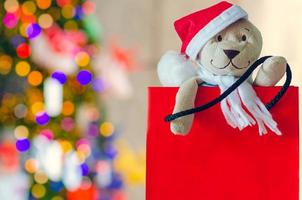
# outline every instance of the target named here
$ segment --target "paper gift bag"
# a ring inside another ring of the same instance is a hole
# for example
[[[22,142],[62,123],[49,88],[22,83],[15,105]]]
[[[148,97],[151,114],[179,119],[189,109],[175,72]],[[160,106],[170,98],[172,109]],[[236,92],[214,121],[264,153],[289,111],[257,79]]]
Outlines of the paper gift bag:
[[[290,87],[280,101],[270,111],[283,135],[279,136],[269,131],[265,136],[259,136],[257,126],[248,127],[241,131],[234,129],[227,124],[221,111],[219,104],[201,112],[196,113],[191,131],[187,136],[177,136],[172,134],[170,130],[170,123],[165,122],[164,118],[173,111],[177,88],[150,87],[149,92],[149,102],[147,136],[147,167],[146,200],[153,200],[282,200],[298,200],[299,163],[298,96],[298,87]],[[201,105],[218,96],[221,91],[216,87],[200,87],[197,94],[195,105]],[[269,102],[274,97],[281,87],[255,87],[258,96],[264,102]]]

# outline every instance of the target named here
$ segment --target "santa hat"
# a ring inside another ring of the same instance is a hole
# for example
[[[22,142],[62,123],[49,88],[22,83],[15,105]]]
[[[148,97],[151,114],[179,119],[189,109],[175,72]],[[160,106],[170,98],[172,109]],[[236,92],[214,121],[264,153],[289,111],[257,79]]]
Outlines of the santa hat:
[[[182,41],[181,53],[185,54],[194,60],[197,56],[202,47],[206,44],[206,42],[218,33],[233,23],[243,18],[247,18],[247,13],[243,9],[238,6],[225,1],[224,1],[217,4],[202,10],[196,12],[179,19],[174,22],[175,29],[179,36]]]
[[[161,83],[166,86],[179,86],[184,81],[193,76],[198,75],[190,59],[185,58],[188,56],[191,60],[195,60],[198,54],[207,41],[233,23],[243,18],[247,18],[247,13],[243,9],[236,5],[224,1],[210,7],[191,14],[175,21],[174,25],[177,32],[182,41],[181,54],[171,51],[169,51],[163,56],[158,64],[158,75]]]

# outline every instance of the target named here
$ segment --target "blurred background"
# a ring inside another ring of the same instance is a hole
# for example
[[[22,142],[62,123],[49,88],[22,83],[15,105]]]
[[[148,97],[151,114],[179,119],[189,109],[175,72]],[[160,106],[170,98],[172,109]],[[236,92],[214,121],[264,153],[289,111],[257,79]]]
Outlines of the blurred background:
[[[175,19],[218,2],[213,0],[196,1],[192,0],[109,0],[4,0],[0,6],[0,91],[0,199],[49,199],[56,200],[65,199],[140,200],[145,198],[145,155],[147,96],[147,86],[160,86],[156,73],[156,65],[162,54],[169,49],[178,50],[181,43],[174,30],[173,23]],[[281,55],[287,58],[293,70],[293,85],[302,87],[302,58],[300,54],[302,50],[302,2],[298,0],[289,0],[285,2],[280,0],[235,0],[230,2],[240,5],[249,13],[249,19],[262,31],[264,42],[263,55]]]

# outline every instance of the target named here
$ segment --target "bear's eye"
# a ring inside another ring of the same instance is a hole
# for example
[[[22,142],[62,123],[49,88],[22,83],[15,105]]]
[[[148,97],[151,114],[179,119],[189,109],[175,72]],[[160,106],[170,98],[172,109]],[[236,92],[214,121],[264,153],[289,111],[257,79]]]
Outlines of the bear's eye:
[[[222,36],[220,35],[219,34],[216,38],[217,41],[220,42],[222,41]]]
[[[246,35],[242,35],[241,39],[242,41],[246,41],[247,39]]]

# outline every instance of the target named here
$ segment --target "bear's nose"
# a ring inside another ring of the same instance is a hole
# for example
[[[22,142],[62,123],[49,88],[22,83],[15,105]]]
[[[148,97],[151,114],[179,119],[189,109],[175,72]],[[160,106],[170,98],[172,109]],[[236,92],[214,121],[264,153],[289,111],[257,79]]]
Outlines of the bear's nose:
[[[241,51],[233,50],[223,50],[226,56],[231,60],[237,56],[240,52]]]

